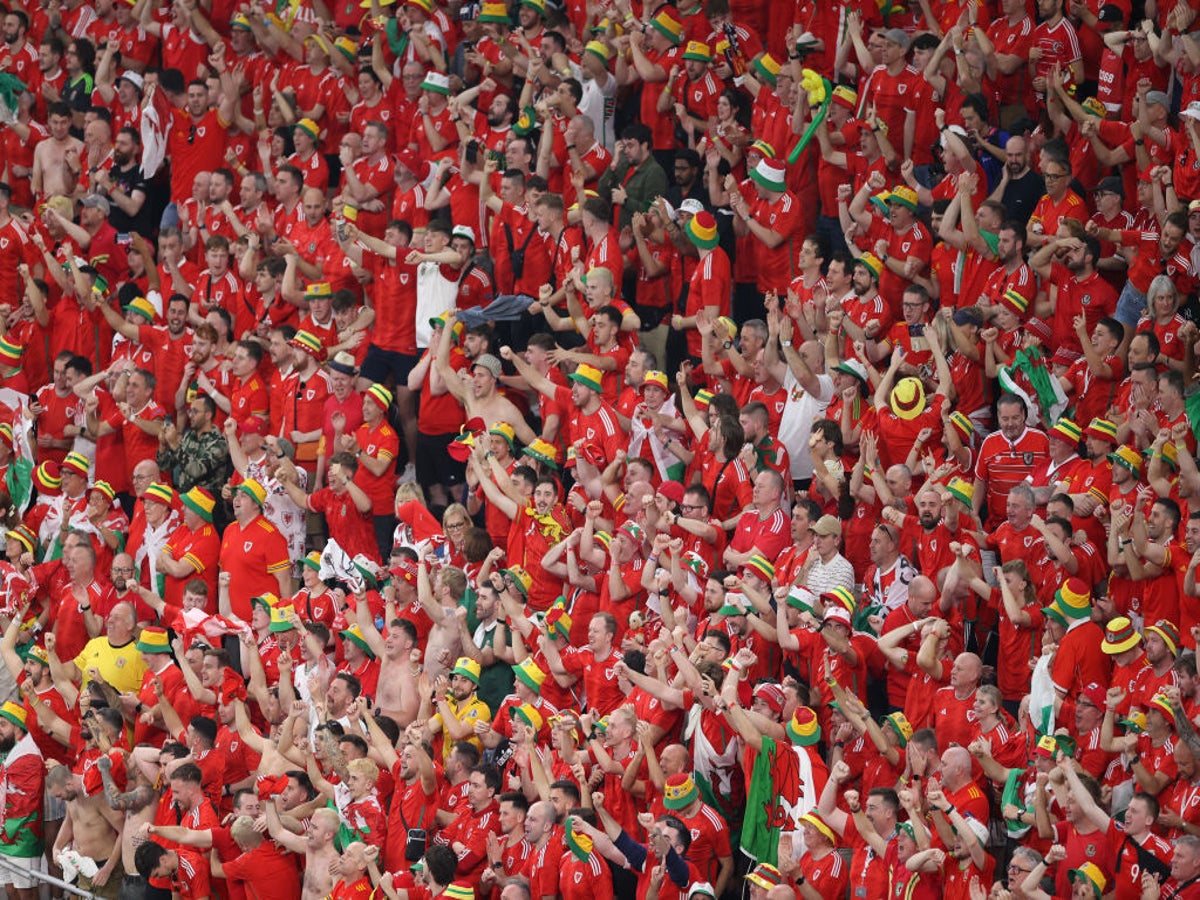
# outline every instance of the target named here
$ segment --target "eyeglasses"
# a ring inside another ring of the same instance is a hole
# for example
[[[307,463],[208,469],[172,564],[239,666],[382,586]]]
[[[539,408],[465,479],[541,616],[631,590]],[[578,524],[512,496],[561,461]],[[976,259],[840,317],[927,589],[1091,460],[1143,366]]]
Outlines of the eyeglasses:
[[[1023,868],[1015,863],[1010,863],[1007,868],[1011,872],[1018,872],[1026,874],[1030,873],[1032,869]]]
[[[1046,181],[1056,181],[1067,177],[1066,173],[1055,173],[1043,172],[1043,179]]]
[[[698,511],[704,508],[702,505],[680,504],[680,510],[686,512]]]
[[[447,523],[444,528],[448,531],[453,530],[458,530],[465,529],[467,523],[463,522],[456,522],[452,523]]]

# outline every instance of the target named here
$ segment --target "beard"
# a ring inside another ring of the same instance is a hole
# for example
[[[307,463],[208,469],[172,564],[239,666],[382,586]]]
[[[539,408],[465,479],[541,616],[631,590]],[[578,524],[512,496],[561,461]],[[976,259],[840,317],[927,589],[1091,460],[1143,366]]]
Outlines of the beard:
[[[15,745],[16,741],[14,737],[10,736],[8,737],[0,738],[0,754],[7,754],[12,750]]]

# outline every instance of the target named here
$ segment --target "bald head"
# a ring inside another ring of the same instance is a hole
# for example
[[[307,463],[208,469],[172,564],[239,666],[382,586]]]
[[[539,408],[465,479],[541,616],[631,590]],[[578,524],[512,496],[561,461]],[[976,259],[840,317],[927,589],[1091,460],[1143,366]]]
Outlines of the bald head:
[[[969,753],[965,748],[954,746],[944,751],[941,758],[941,771],[943,783],[951,790],[957,790],[970,780],[971,770],[971,758]]]
[[[690,761],[690,756],[687,748],[680,744],[671,744],[661,753],[660,765],[665,775],[677,774],[686,771]]]
[[[908,605],[910,613],[917,618],[922,618],[929,615],[937,596],[937,589],[935,583],[928,577],[924,575],[917,575],[909,585],[909,596]]]

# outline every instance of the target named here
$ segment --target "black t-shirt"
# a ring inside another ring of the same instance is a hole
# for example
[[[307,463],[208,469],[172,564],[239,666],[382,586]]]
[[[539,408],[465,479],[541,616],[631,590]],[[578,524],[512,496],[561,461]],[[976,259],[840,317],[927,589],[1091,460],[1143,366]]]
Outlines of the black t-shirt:
[[[1041,197],[1046,193],[1044,179],[1037,173],[1031,169],[1022,178],[1016,181],[1011,181],[1005,190],[1002,201],[1009,213],[1009,217],[1023,223],[1027,223]]]
[[[134,191],[140,191],[148,196],[138,214],[132,217],[119,208],[115,202],[111,202],[109,220],[118,233],[124,234],[134,231],[145,236],[151,233],[153,226],[149,213],[150,202],[148,197],[149,189],[139,166],[135,165],[123,170],[117,169],[114,165],[109,174],[114,185],[119,185],[125,195],[132,196]]]

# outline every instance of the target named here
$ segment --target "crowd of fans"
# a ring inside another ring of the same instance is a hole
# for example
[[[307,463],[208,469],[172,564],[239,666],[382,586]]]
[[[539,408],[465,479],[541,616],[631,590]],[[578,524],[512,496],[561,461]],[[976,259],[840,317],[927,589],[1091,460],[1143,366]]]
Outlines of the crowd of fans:
[[[852,4],[794,0],[289,0],[56,0],[5,12],[0,37],[0,506],[6,541],[0,568],[0,886],[21,900],[70,882],[98,896],[136,900],[731,898],[827,900],[1200,900],[1200,584],[1194,317],[1200,261],[1200,51],[1194,2],[917,0]]]

